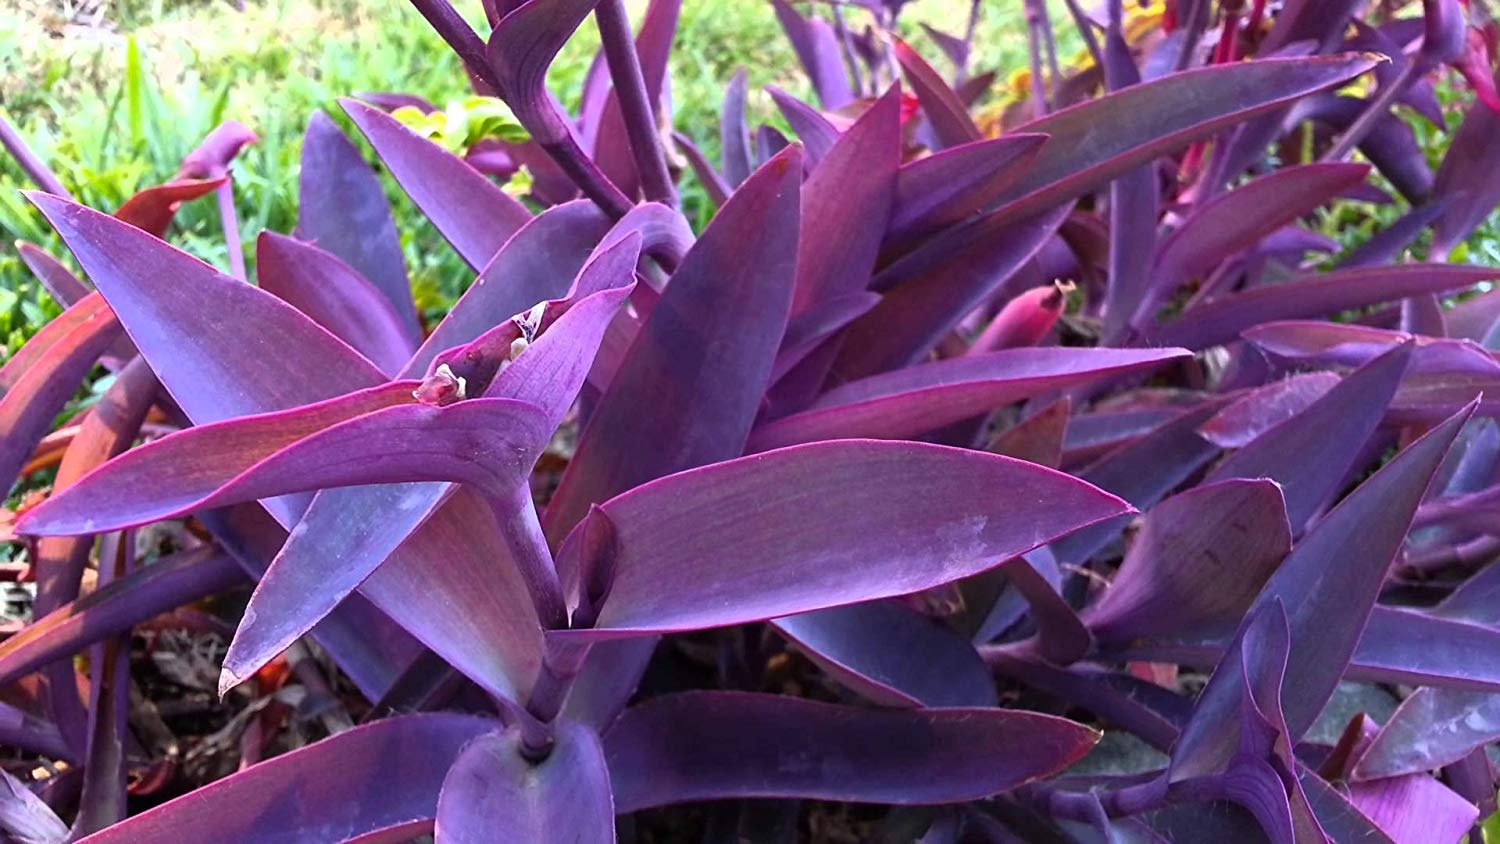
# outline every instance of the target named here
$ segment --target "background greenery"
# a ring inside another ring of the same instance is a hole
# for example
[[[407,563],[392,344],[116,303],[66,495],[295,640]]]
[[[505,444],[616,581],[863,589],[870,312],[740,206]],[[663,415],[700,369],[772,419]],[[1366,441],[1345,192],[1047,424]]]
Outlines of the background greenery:
[[[94,0],[93,4],[47,0],[21,0],[18,6],[0,9],[0,104],[13,124],[84,203],[110,211],[137,189],[171,178],[183,156],[219,121],[235,118],[251,127],[261,139],[236,159],[234,185],[248,260],[260,229],[287,231],[294,225],[301,134],[312,109],[323,109],[349,128],[335,100],[360,91],[414,92],[438,103],[467,94],[456,60],[405,0],[251,0],[239,11],[223,0]],[[768,3],[751,0],[685,0],[671,69],[677,124],[717,161],[717,115],[724,85],[739,65],[750,71],[752,119],[780,121],[762,86],[772,83],[805,96],[808,89]],[[27,239],[67,257],[45,223],[16,192],[31,186],[8,158],[0,157],[0,350],[11,351],[58,310],[18,258],[13,241]],[[472,276],[399,190],[388,185],[420,306],[432,317],[439,314]],[[984,67],[1021,67],[1025,62],[1025,40],[1019,2],[995,4],[987,12],[977,62]],[[170,240],[222,268],[227,261],[212,197],[183,206]],[[553,68],[550,82],[567,103],[575,100],[597,44],[597,34],[586,24]],[[967,14],[967,0],[923,0],[911,6],[902,27],[913,40],[927,46],[921,22],[960,30]],[[476,0],[459,4],[472,21],[483,19]],[[690,176],[685,186],[690,204],[702,194]],[[637,14],[646,3],[631,0]]]

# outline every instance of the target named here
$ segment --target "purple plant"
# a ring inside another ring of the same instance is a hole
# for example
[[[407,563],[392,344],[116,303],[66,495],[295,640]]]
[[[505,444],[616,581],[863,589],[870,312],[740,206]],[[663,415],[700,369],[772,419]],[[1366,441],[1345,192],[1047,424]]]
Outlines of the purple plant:
[[[661,840],[643,809],[715,801],[695,818],[723,834],[789,841],[798,800],[877,804],[888,809],[835,817],[869,840],[1457,841],[1496,808],[1487,744],[1500,737],[1500,485],[1498,291],[1440,301],[1500,277],[1492,268],[1401,260],[1428,227],[1436,258],[1464,239],[1500,197],[1485,86],[1434,177],[1394,106],[1436,109],[1431,80],[1445,64],[1480,77],[1463,6],[1439,0],[1409,18],[1353,17],[1360,3],[1171,3],[1167,26],[1133,42],[1118,0],[1097,21],[1070,5],[1094,61],[1062,70],[1044,3],[1028,3],[1033,96],[1009,108],[998,136],[970,115],[991,76],[968,67],[980,3],[962,38],[932,33],[955,67],[952,82],[892,33],[902,2],[809,10],[773,3],[822,108],[771,91],[801,143],[746,124],[744,75],[727,88],[719,168],[671,128],[666,66],[679,0],[653,0],[634,39],[621,0],[489,0],[487,43],[443,0],[412,1],[463,60],[476,92],[505,100],[530,140],[476,144],[467,161],[413,133],[381,108],[426,104],[390,94],[342,104],[383,165],[478,276],[438,326],[419,322],[382,185],[353,143],[322,113],[306,130],[297,232],[260,234],[253,286],[234,247],[228,276],[165,243],[174,202],[219,189],[229,244],[237,244],[227,165],[249,132],[223,126],[165,184],[110,215],[78,205],[7,128],[4,139],[45,192],[31,193],[96,289],[32,246],[22,253],[66,309],[0,370],[0,480],[9,488],[38,453],[62,453],[49,496],[17,514],[37,586],[34,621],[0,643],[0,737],[28,758],[65,762],[42,788],[5,774],[0,829],[18,841],[533,841]],[[131,815],[126,781],[168,776],[134,733],[129,630],[249,581],[255,584],[223,659],[217,694],[288,706],[275,672],[294,672],[298,715],[327,737],[263,762],[265,719],[244,731],[243,770]],[[1413,205],[1403,218],[1342,258],[1308,220],[1329,203],[1391,203],[1386,184]],[[575,117],[543,85],[550,60],[592,12],[604,46]],[[697,235],[679,211],[671,137],[719,207]],[[97,405],[49,436],[66,401],[98,362],[115,376]],[[475,168],[531,171],[531,195],[519,202]],[[149,529],[168,554],[142,565],[136,540]],[[1374,76],[1369,98],[1334,93]]]

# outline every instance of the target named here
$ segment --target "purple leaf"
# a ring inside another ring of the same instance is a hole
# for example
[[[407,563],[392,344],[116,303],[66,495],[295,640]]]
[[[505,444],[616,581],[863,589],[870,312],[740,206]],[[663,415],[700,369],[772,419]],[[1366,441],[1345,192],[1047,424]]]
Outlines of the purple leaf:
[[[1444,156],[1433,185],[1432,200],[1451,203],[1435,224],[1430,254],[1436,259],[1446,256],[1487,218],[1500,199],[1500,169],[1495,166],[1497,150],[1491,141],[1500,129],[1500,114],[1483,101],[1476,101],[1469,107]]]
[[[1265,582],[1292,547],[1292,537],[1280,489],[1269,480],[1231,480],[1200,486],[1165,500],[1149,511],[1110,587],[1081,616],[1095,637],[1105,643],[1188,630],[1205,622],[1219,624],[1238,617],[1250,607]]]
[[[45,195],[33,194],[32,199],[62,236],[172,396],[196,424],[312,403],[384,382],[379,370],[327,331],[270,294],[230,278],[153,237],[101,213]]]
[[[292,842],[305,841],[382,840],[374,837],[383,830],[403,831],[402,841],[431,829],[444,776],[470,740],[495,728],[493,720],[457,714],[420,714],[373,722],[258,764],[154,808],[91,836],[90,844],[172,840]]]
[[[46,803],[19,780],[7,771],[0,771],[0,830],[18,844],[58,844],[69,839],[69,830]]]
[[[1017,126],[1009,131],[1047,134],[1051,138],[1022,178],[1004,192],[998,212],[983,219],[983,227],[996,228],[1054,206],[1103,185],[1126,172],[1157,157],[1314,92],[1333,88],[1371,69],[1377,60],[1357,53],[1325,57],[1259,59],[1185,71],[1126,88]]]
[[[1223,404],[1210,400],[1193,409],[1181,412],[1152,428],[1146,435],[1111,452],[1078,473],[1080,478],[1121,497],[1137,508],[1150,508],[1219,454],[1219,449],[1197,434],[1197,428]],[[1060,563],[1081,564],[1110,542],[1124,527],[1120,519],[1075,533],[1061,540],[1053,549]]]
[[[1242,448],[1272,429],[1301,412],[1326,394],[1342,380],[1338,374],[1329,372],[1312,372],[1288,377],[1252,391],[1226,407],[1198,429],[1199,433],[1210,442],[1224,449]]]
[[[617,540],[607,560],[581,561],[579,542],[564,548],[558,568],[575,572],[605,566],[611,575],[595,629],[555,632],[557,637],[593,639],[722,626],[911,593],[983,571],[1079,527],[1130,511],[1123,502],[1060,473],[1001,457],[930,445],[869,441],[837,441],[784,449],[685,472],[641,486],[601,505],[601,514],[612,522]],[[1018,487],[1028,488],[1026,499],[991,503],[972,494],[975,489]],[[712,570],[700,565],[706,554],[716,559]]]
[[[1388,351],[1350,375],[1297,414],[1272,427],[1219,464],[1209,476],[1209,481],[1237,478],[1269,478],[1279,483],[1285,496],[1287,516],[1294,531],[1299,534],[1308,521],[1336,493],[1355,464],[1380,421],[1407,368],[1412,344],[1404,344]]]
[[[833,145],[802,188],[802,230],[799,235],[796,276],[791,312],[793,319],[829,302],[866,292],[895,197],[898,164],[901,155],[900,92],[894,87],[872,105]]]
[[[1427,687],[1419,689],[1405,700],[1376,736],[1355,764],[1352,776],[1354,780],[1376,780],[1408,774],[1423,773],[1453,763],[1500,737],[1500,695],[1490,691]]]
[[[900,261],[882,271],[873,282],[873,289],[887,292],[880,305],[851,325],[834,371],[847,381],[918,362],[941,343],[964,317],[996,293],[1007,280],[1038,253],[1065,218],[1067,209],[1059,209],[1012,226],[994,237],[960,244],[930,262]]]
[[[851,382],[826,393],[809,409],[758,427],[750,439],[750,451],[762,451],[793,444],[840,437],[869,437],[897,439],[931,431],[1017,401],[1062,390],[1125,373],[1145,371],[1185,355],[1182,350],[1166,349],[1136,350],[1045,347],[1014,349],[920,365]]]
[[[356,147],[321,109],[312,114],[302,143],[297,236],[342,259],[381,293],[388,302],[406,336],[420,340],[420,327],[413,302],[400,243],[383,187]]]
[[[339,337],[392,377],[403,368],[422,339],[414,321],[404,322],[385,295],[353,268],[330,253],[289,237],[266,231],[258,238],[256,256],[257,278],[259,286],[290,304]]]
[[[1360,366],[1389,349],[1409,340],[1415,341],[1410,369],[1411,373],[1465,372],[1487,374],[1500,373],[1500,364],[1478,344],[1471,341],[1439,339],[1359,325],[1310,321],[1285,321],[1258,326],[1243,333],[1244,338],[1270,355],[1308,365]]]
[[[16,245],[18,253],[23,261],[48,291],[55,301],[66,310],[90,293],[90,288],[58,260],[33,244],[18,240]]]
[[[840,137],[840,133],[826,117],[809,105],[774,86],[767,86],[767,91],[804,147],[804,166],[810,171],[814,171]]]
[[[545,515],[547,535],[554,548],[591,505],[660,475],[740,455],[763,396],[786,325],[793,287],[800,198],[801,161],[794,147],[755,173],[719,212],[690,251],[627,354],[586,427],[577,450]]]
[[[1198,206],[1159,247],[1154,264],[1152,289],[1136,319],[1137,325],[1147,325],[1155,318],[1155,309],[1183,283],[1208,272],[1234,254],[1248,248],[1280,228],[1295,221],[1336,197],[1342,191],[1365,180],[1370,168],[1366,165],[1337,163],[1289,167],[1251,181]]]
[[[1046,715],[993,709],[869,710],[759,694],[700,692],[660,697],[627,711],[604,738],[618,812],[625,813],[672,803],[733,798],[789,797],[905,805],[962,802],[1006,791],[1065,768],[1091,748],[1099,734],[1079,724]]]
[[[523,744],[518,730],[485,733],[468,742],[444,778],[437,805],[435,840],[452,844],[486,844],[500,838],[519,841],[566,841],[575,844],[612,844],[614,840],[614,809],[603,748],[593,730],[565,721],[557,726],[550,752],[544,760],[532,763],[523,754]]]
[[[772,0],[772,4],[782,28],[785,32],[824,109],[833,110],[843,107],[853,99],[837,40],[831,28],[825,23],[815,18],[804,17],[786,0]]]
[[[927,120],[943,148],[950,148],[978,141],[983,137],[956,93],[929,64],[904,41],[893,37],[894,55],[920,103]]]
[[[307,437],[374,411],[416,402],[411,393],[418,382],[408,381],[392,383],[294,409],[232,419],[188,428],[127,452],[58,492],[23,515],[17,530],[38,535],[83,535],[123,529],[174,517],[174,513],[219,506],[200,503],[261,461]]]
[[[798,646],[810,659],[849,688],[878,704],[896,707],[944,706],[994,706],[998,702],[993,680],[972,645],[933,620],[891,601],[880,601],[852,605],[777,619],[771,624]]]
[[[340,341],[270,294],[222,275],[160,241],[97,212],[40,195],[36,199],[117,312],[161,381],[197,425],[309,404],[383,383],[379,371]],[[436,517],[382,573],[370,579],[365,592],[387,614],[422,633],[422,639],[456,664],[489,657],[499,634],[481,646],[485,634],[473,622],[514,625],[515,606],[507,605],[504,594],[460,585],[504,576],[492,533],[487,533],[488,507],[462,493],[453,499],[453,513]],[[251,625],[285,622],[291,628],[283,646],[333,609],[346,592],[324,591],[330,582],[324,569],[311,569],[309,583],[296,584],[291,591],[301,600],[323,602],[306,622],[279,610],[251,616]],[[371,521],[386,522],[392,511],[379,506],[368,512],[337,510],[338,517],[308,535],[330,543],[329,565],[343,565],[350,538],[369,534]],[[282,500],[272,502],[272,513],[290,527],[299,508]],[[390,631],[368,614],[362,623],[378,625],[370,642],[392,641]],[[398,501],[402,486],[384,490]],[[445,560],[437,570],[425,563],[428,559]],[[357,585],[367,568],[353,578]]]
[[[5,435],[0,441],[0,487],[9,490],[32,452],[97,361],[120,335],[120,324],[101,296],[90,294],[42,329],[0,371],[0,429]]]
[[[42,617],[0,645],[0,681],[9,682],[52,661],[69,656],[106,637],[126,631],[133,626],[172,609],[225,590],[244,582],[244,574],[231,558],[206,548],[171,555],[98,589]]]
[[[1465,289],[1480,282],[1500,277],[1500,271],[1480,266],[1411,264],[1395,266],[1338,270],[1226,295],[1190,309],[1171,321],[1146,330],[1147,339],[1153,344],[1173,344],[1199,349],[1231,341],[1248,328],[1270,321],[1308,318],[1429,293],[1445,293]]]
[[[367,139],[405,192],[470,266],[476,269],[484,268],[511,236],[532,218],[526,208],[460,159],[414,133],[385,113],[348,98],[339,103]]]
[[[958,145],[902,165],[897,174],[896,200],[887,239],[902,243],[959,221],[972,212],[986,205],[1023,174],[1025,168],[1035,157],[1047,139],[1043,134],[1008,133],[1002,137]]]
[[[546,210],[523,226],[495,255],[402,371],[404,377],[422,378],[438,353],[471,342],[496,326],[542,301],[561,298],[599,241],[609,230],[609,221],[587,201],[575,201]]]
[[[1424,844],[1428,842],[1459,842],[1475,823],[1479,813],[1477,807],[1425,773],[1369,782],[1349,783],[1349,801],[1397,844]]]
[[[1472,406],[1439,425],[1403,451],[1353,491],[1310,530],[1266,583],[1251,611],[1278,600],[1291,609],[1289,624],[1294,645],[1287,667],[1283,703],[1290,740],[1300,738],[1320,712],[1355,653],[1390,564],[1399,551],[1414,514],[1454,437],[1472,414]],[[1234,694],[1215,692],[1212,684],[1198,703],[1200,711],[1227,713],[1237,704]]]
[[[731,188],[737,187],[748,177],[752,170],[753,155],[745,115],[745,103],[747,92],[747,72],[741,66],[735,72],[725,89],[723,105],[720,121],[722,167],[725,179]]]

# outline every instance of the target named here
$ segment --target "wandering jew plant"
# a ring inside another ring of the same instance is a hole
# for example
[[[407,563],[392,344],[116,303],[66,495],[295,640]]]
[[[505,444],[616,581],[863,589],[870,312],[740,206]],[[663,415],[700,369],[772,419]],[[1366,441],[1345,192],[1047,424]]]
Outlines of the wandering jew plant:
[[[189,156],[177,178],[107,213],[80,205],[7,128],[4,140],[42,190],[30,194],[93,285],[29,244],[21,254],[66,309],[0,369],[0,483],[26,489],[8,534],[26,547],[35,618],[0,642],[0,738],[8,748],[0,827],[15,841],[571,842],[696,840],[1069,841],[1475,842],[1497,796],[1488,748],[1500,728],[1500,403],[1499,270],[1441,262],[1500,201],[1500,112],[1490,67],[1495,31],[1478,3],[1236,2],[1068,8],[1087,52],[1060,60],[1045,3],[1026,1],[1033,60],[996,107],[994,74],[969,67],[981,3],[959,37],[932,30],[949,73],[899,38],[901,1],[774,6],[815,99],[768,92],[797,139],[748,123],[743,73],[726,87],[717,165],[691,143],[704,127],[672,127],[667,61],[681,2],[653,0],[634,34],[622,0],[486,0],[487,39],[442,0],[412,2],[464,62],[476,97],[445,110],[397,93],[342,101],[344,112],[393,178],[477,275],[436,326],[419,321],[381,179],[330,116],[313,114],[304,140],[297,230],[260,233],[250,284],[232,210],[232,157],[254,135],[226,123]],[[140,679],[140,633],[214,632],[232,632],[211,704],[232,714],[192,748],[181,747]],[[228,276],[169,245],[176,204],[217,190],[231,247]],[[551,58],[590,16],[604,46],[572,115],[544,85]],[[1435,175],[1415,142],[1410,120],[1445,120],[1434,86],[1454,68],[1475,94]],[[1345,255],[1318,226],[1320,208],[1359,218],[1398,201],[1409,210]],[[101,364],[111,375],[97,403],[52,429],[79,385]],[[677,210],[688,178],[717,206],[700,233]],[[205,602],[252,582],[248,602]],[[1429,263],[1406,257],[1430,229]]]

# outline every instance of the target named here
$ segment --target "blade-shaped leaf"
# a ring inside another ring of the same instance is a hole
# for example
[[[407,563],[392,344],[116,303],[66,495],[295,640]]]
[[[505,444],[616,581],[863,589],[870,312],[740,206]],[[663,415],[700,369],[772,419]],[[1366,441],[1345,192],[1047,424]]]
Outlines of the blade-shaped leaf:
[[[996,199],[997,210],[932,239],[904,261],[927,262],[954,251],[957,245],[984,242],[1016,222],[1072,200],[1169,151],[1216,134],[1224,128],[1274,110],[1311,93],[1332,88],[1369,70],[1377,61],[1373,56],[1349,54],[1307,58],[1274,58],[1224,64],[1175,73],[1071,106],[1010,130],[1051,136],[1022,178]]]
[[[786,0],[771,0],[776,15],[824,108],[831,110],[841,108],[853,98],[835,35],[827,24],[815,18],[804,17]]]
[[[483,844],[501,839],[521,841],[565,841],[575,844],[611,844],[615,841],[613,804],[610,789],[609,773],[597,734],[584,726],[564,721],[556,726],[550,751],[545,759],[534,763],[523,756],[523,744],[518,730],[486,733],[467,743],[444,779],[438,802],[435,829],[436,841],[457,844]]]
[[[1365,164],[1324,163],[1285,168],[1251,181],[1198,206],[1162,244],[1156,255],[1151,294],[1145,301],[1147,311],[1137,314],[1137,325],[1147,325],[1154,317],[1154,308],[1169,297],[1185,281],[1205,274],[1228,258],[1336,197],[1340,192],[1364,181],[1370,169]]]
[[[417,381],[393,383],[298,408],[191,427],[132,450],[99,468],[24,514],[19,530],[44,535],[81,535],[133,527],[172,517],[173,512],[201,508],[194,505],[256,464],[304,438],[376,410],[415,403],[412,393]]]
[[[749,450],[762,451],[793,444],[840,437],[873,437],[895,439],[924,433],[1017,401],[1078,386],[1120,374],[1143,371],[1184,356],[1186,351],[1174,349],[1127,350],[1047,347],[1013,349],[920,365],[855,381],[825,393],[810,409],[759,426],[751,436]]]
[[[1175,319],[1145,331],[1150,342],[1199,349],[1228,342],[1255,325],[1276,320],[1303,319],[1418,295],[1457,291],[1500,276],[1495,269],[1474,266],[1413,264],[1398,266],[1338,270],[1224,296],[1190,309]]]
[[[959,145],[903,165],[897,173],[897,193],[888,238],[896,241],[925,234],[958,221],[968,214],[986,205],[1022,174],[1047,139],[1045,135],[1008,133],[1003,137]]]
[[[266,231],[258,238],[256,256],[258,285],[292,305],[339,337],[389,375],[397,374],[411,357],[421,340],[414,320],[405,324],[386,296],[350,266],[333,255],[289,237]]]
[[[897,169],[901,152],[899,91],[894,87],[872,105],[835,143],[802,188],[802,217],[792,309],[793,319],[820,305],[866,291],[895,197]],[[858,214],[846,213],[851,208],[860,209]]]
[[[840,136],[839,130],[821,113],[811,106],[774,86],[767,86],[767,91],[804,148],[804,167],[813,172],[830,151]]]
[[[871,602],[781,618],[771,624],[800,647],[807,656],[845,685],[873,702],[894,707],[945,706],[993,706],[997,701],[994,682],[973,646],[935,621],[894,602]]]
[[[1238,478],[1270,478],[1280,484],[1286,499],[1286,512],[1294,531],[1299,532],[1339,488],[1377,427],[1402,378],[1411,356],[1410,343],[1390,350],[1347,377],[1299,413],[1274,426],[1218,465],[1209,476],[1210,481]]]
[[[561,298],[599,241],[609,230],[609,221],[588,201],[575,201],[549,209],[524,225],[498,252],[404,368],[402,376],[421,378],[438,353],[471,342],[497,325],[543,301]]]
[[[590,420],[543,521],[554,548],[587,511],[588,506],[660,475],[740,455],[765,391],[785,328],[792,294],[800,202],[800,158],[791,147],[747,180],[698,239],[652,312]]]
[[[1472,413],[1472,406],[1449,419],[1401,452],[1335,507],[1302,539],[1265,585],[1252,608],[1279,601],[1290,610],[1289,623],[1294,645],[1287,666],[1283,703],[1290,741],[1300,737],[1321,711],[1355,653],[1390,564],[1401,546],[1412,518],[1453,439]],[[1207,718],[1225,718],[1238,704],[1238,698],[1227,686],[1217,693],[1212,685],[1199,700],[1199,711]]]
[[[617,540],[607,560],[587,562],[591,570],[603,564],[611,575],[594,630],[561,631],[556,636],[593,639],[720,626],[826,608],[918,591],[987,569],[1079,527],[1130,511],[1128,505],[1086,484],[1056,472],[998,456],[922,444],[875,441],[835,441],[781,450],[680,473],[639,487],[601,505],[601,514],[612,522]],[[581,571],[581,543],[568,543],[558,568]],[[977,490],[1027,488],[1025,500],[990,498]]]
[[[1480,748],[1500,737],[1500,695],[1495,692],[1426,687],[1419,689],[1405,700],[1376,736],[1354,766],[1353,779],[1368,780],[1426,772],[1458,761],[1476,748]]]
[[[355,100],[343,99],[339,103],[367,139],[405,192],[470,266],[477,270],[485,267],[511,236],[532,218],[526,208],[460,159],[414,133],[390,116]]]
[[[79,652],[87,646],[175,608],[222,591],[244,582],[244,574],[233,559],[209,549],[197,549],[171,555],[98,589],[40,618],[22,631],[0,643],[0,682],[7,683],[52,661]]]
[[[1099,641],[1119,641],[1193,628],[1195,624],[1235,619],[1249,607],[1271,573],[1292,548],[1292,537],[1280,489],[1268,480],[1232,480],[1202,485],[1163,501],[1149,511],[1110,587],[1081,616]]]
[[[1273,356],[1308,365],[1360,366],[1387,350],[1409,340],[1416,342],[1409,371],[1415,373],[1467,372],[1493,374],[1500,370],[1500,363],[1477,343],[1465,340],[1448,340],[1359,325],[1311,321],[1283,321],[1264,324],[1243,332],[1244,339]]]
[[[102,297],[92,293],[40,331],[26,345],[35,347],[34,352],[23,348],[0,372],[0,430],[4,435],[0,442],[0,488],[10,489],[33,450],[98,360],[120,336],[121,326]]]
[[[771,695],[700,692],[659,697],[627,711],[604,738],[618,812],[625,813],[673,803],[732,798],[792,797],[904,805],[961,802],[1006,791],[1066,767],[1092,747],[1099,734],[1079,724],[1046,715],[994,709],[868,710]]]
[[[923,359],[972,311],[996,292],[1005,281],[1035,256],[1067,216],[1064,208],[1010,226],[993,237],[967,242],[945,251],[931,262],[900,262],[882,271],[873,282],[874,289],[889,291],[878,306],[850,326],[834,372],[850,380],[909,365]]]
[[[89,844],[154,841],[261,841],[274,844],[316,841],[370,840],[382,830],[402,830],[404,839],[431,829],[445,775],[468,741],[495,728],[496,722],[484,718],[453,714],[421,714],[375,721],[251,767],[94,834]]]
[[[343,260],[382,293],[408,336],[420,338],[420,328],[412,298],[399,239],[383,187],[356,147],[321,109],[312,113],[302,144],[296,236]]]
[[[1222,448],[1242,448],[1266,432],[1306,409],[1340,382],[1340,375],[1329,372],[1314,372],[1295,375],[1254,390],[1223,409],[1201,427],[1198,432],[1206,439]]]
[[[894,54],[906,80],[911,86],[934,133],[945,149],[981,140],[982,135],[955,92],[929,64],[905,42],[893,37]]]

